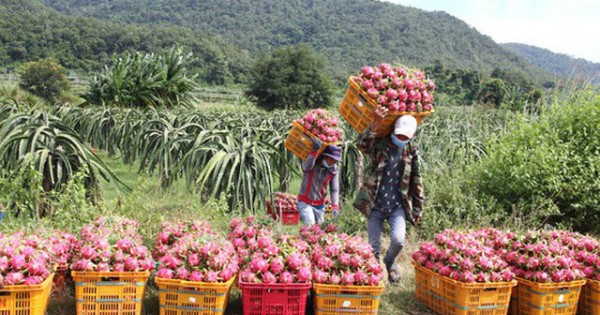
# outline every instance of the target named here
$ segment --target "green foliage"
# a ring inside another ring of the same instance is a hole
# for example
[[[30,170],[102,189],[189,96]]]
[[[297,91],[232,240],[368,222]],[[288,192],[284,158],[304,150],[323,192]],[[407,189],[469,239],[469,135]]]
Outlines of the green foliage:
[[[60,64],[69,69],[80,70],[85,73],[101,70],[104,65],[110,62],[113,56],[135,52],[152,53],[164,53],[177,44],[194,53],[196,58],[190,68],[199,73],[199,80],[212,84],[245,82],[251,59],[246,52],[205,30],[196,27],[194,31],[185,28],[160,25],[141,25],[111,22],[82,17],[69,17],[45,6],[36,0],[12,0],[0,2],[0,68],[12,69],[24,62],[51,57],[56,58]]]
[[[539,69],[532,67],[525,61],[506,50],[459,19],[444,12],[430,12],[380,1],[365,0],[295,1],[282,0],[262,1],[232,0],[225,5],[220,1],[189,1],[177,2],[169,0],[142,1],[136,0],[121,0],[117,6],[110,1],[69,0],[44,0],[46,4],[68,14],[115,20],[127,23],[174,25],[202,31],[204,26],[242,48],[254,53],[277,47],[307,43],[328,59],[328,70],[334,78],[345,81],[348,75],[357,71],[361,65],[398,62],[410,66],[431,64],[438,58],[453,68],[470,68],[489,73],[494,67],[522,69],[536,77],[549,77]]]
[[[563,54],[554,53],[546,49],[517,43],[506,43],[501,45],[524,58],[534,65],[546,70],[551,73],[567,78],[588,82],[596,85],[600,83],[600,78],[597,73],[600,73],[600,64],[588,61],[580,58],[576,58]],[[553,82],[548,82],[547,88],[553,87]]]
[[[5,212],[9,215],[4,219],[10,222],[22,223],[22,220],[39,219],[43,216],[52,217],[53,227],[67,231],[74,231],[78,228],[92,221],[99,213],[98,209],[91,203],[86,185],[88,178],[87,172],[83,170],[72,177],[60,189],[48,191],[44,190],[44,176],[35,166],[35,162],[29,155],[17,170],[3,170],[0,174],[0,193],[3,197],[1,201],[5,207]]]
[[[587,97],[578,93],[575,98],[564,101],[557,101],[552,108],[542,113],[539,119],[531,121],[527,120],[519,121],[511,127],[511,133],[490,144],[489,155],[476,169],[474,180],[482,193],[495,199],[503,208],[507,214],[511,214],[513,205],[520,204],[529,212],[538,212],[541,207],[558,209],[560,214],[550,217],[550,223],[568,224],[580,231],[599,231],[600,219],[597,210],[600,205],[598,197],[600,190],[599,170],[600,162],[600,97]]]
[[[270,110],[277,108],[282,109],[295,109],[324,107],[331,104],[331,83],[324,70],[324,62],[314,51],[310,46],[300,45],[276,49],[270,55],[259,58],[252,72],[252,78],[247,95],[261,107]]]
[[[16,84],[4,84],[0,83],[0,107],[4,104],[8,104],[11,102],[19,104],[38,104],[43,102],[42,99],[22,89]]]
[[[436,103],[443,105],[449,103],[456,105],[461,105],[472,104],[476,102],[481,83],[484,77],[484,72],[468,69],[460,69],[447,67],[441,60],[436,60],[433,65],[424,68],[428,76],[435,80],[436,86]],[[451,95],[447,102],[440,98],[441,95]]]
[[[504,100],[506,93],[506,88],[505,84],[503,80],[498,78],[490,78],[483,82],[481,88],[479,92],[478,99],[480,102],[494,105],[497,109],[501,105]]]
[[[184,55],[180,49],[173,48],[170,52],[163,55],[147,54],[143,55],[139,53],[116,59],[113,65],[106,68],[99,76],[95,76],[91,81],[89,90],[83,97],[88,103],[96,105],[115,105],[129,107],[145,107],[149,106],[158,107],[162,106],[169,107],[181,105],[188,105],[193,99],[192,92],[196,85],[194,81],[195,77],[188,77],[186,71],[191,58],[191,54]]]
[[[0,111],[0,169],[9,176],[19,176],[27,178],[40,179],[30,189],[40,189],[45,193],[62,191],[70,180],[75,177],[78,172],[86,171],[84,182],[89,198],[95,197],[99,177],[112,180],[119,184],[118,179],[105,165],[83,142],[76,132],[65,124],[57,117],[46,112],[35,108],[27,112],[20,110],[17,106],[3,105]],[[34,215],[41,216],[52,214],[52,210],[41,207]],[[34,177],[22,172],[30,168],[34,168],[37,172]]]
[[[20,78],[20,87],[32,93],[49,101],[56,101],[59,96],[64,92],[68,91],[69,87],[69,83],[66,76],[66,70],[53,59],[43,59],[41,60],[33,61],[26,63],[21,67],[19,72]]]

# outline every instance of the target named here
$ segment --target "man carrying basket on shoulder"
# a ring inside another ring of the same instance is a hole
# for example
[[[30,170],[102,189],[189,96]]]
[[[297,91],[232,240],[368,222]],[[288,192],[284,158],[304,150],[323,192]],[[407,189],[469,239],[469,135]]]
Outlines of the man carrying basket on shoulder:
[[[363,178],[363,184],[354,202],[354,206],[368,218],[367,230],[370,244],[377,259],[379,260],[381,248],[381,234],[384,222],[388,221],[391,232],[391,242],[383,260],[387,270],[389,282],[395,285],[400,279],[400,270],[395,260],[405,245],[406,241],[406,220],[416,227],[421,219],[424,200],[424,191],[422,183],[418,149],[410,141],[414,137],[417,127],[417,121],[413,116],[407,115],[402,116],[395,121],[393,133],[389,137],[375,138],[375,132],[389,109],[380,108],[376,111],[373,123],[359,136],[358,149],[370,158],[370,163],[366,166]]]

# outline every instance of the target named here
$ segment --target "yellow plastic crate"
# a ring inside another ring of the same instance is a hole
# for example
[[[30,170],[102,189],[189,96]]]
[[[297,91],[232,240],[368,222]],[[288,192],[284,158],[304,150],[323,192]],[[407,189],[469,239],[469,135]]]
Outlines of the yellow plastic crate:
[[[235,280],[235,277],[224,283],[216,283],[194,282],[179,280],[155,278],[155,282],[159,289],[160,315],[211,315],[224,314],[227,304],[229,298],[230,290]]]
[[[42,283],[38,285],[27,286],[25,285],[8,285],[0,289],[0,315],[45,315],[48,304],[50,295],[52,291],[53,274]]]
[[[284,142],[284,146],[293,153],[297,156],[304,161],[312,151],[313,145],[311,138],[316,138],[315,135],[305,130],[306,129],[294,120],[292,123],[292,128]],[[318,152],[318,156],[325,150],[327,146],[340,144],[337,142],[330,143],[326,142],[323,142],[321,147]]]
[[[79,272],[73,271],[72,274],[75,285],[76,308],[78,315],[137,315],[141,314],[142,308],[142,302],[145,291],[146,284],[150,272]]]
[[[510,303],[509,308],[509,315],[519,315],[518,312],[518,285],[512,290]]]
[[[445,288],[445,284],[440,275],[413,262],[413,266],[415,267],[415,282],[416,286],[415,293],[416,299],[433,311],[438,314],[444,314],[446,307],[446,300],[444,290]]]
[[[353,77],[349,77],[349,87],[340,106],[339,111],[341,115],[357,132],[362,133],[367,129],[374,119],[374,114],[378,104],[363,91],[355,81]],[[419,125],[424,118],[434,113],[434,110],[424,112],[402,112],[400,111],[390,112],[385,116],[376,132],[378,138],[391,134],[392,127],[397,118],[404,115],[411,115],[416,118]]]
[[[379,306],[380,297],[384,290],[384,286],[346,286],[319,284],[315,283],[313,286],[313,306],[315,315],[355,314],[363,315],[370,314],[368,315],[377,314]]]
[[[413,262],[415,269],[415,278],[416,288],[415,293],[417,300],[424,304],[437,314],[446,315],[506,315],[508,311],[512,289],[517,283],[517,281],[493,283],[462,283],[440,275]]]
[[[512,289],[517,285],[517,281],[492,283],[462,283],[448,278],[444,278],[445,283],[446,315],[506,315],[508,312]]]
[[[600,281],[591,280],[587,280],[587,284],[583,286],[580,299],[579,301],[578,314],[583,315],[596,315],[600,314]]]
[[[519,278],[518,281],[518,309],[516,310],[519,315],[576,315],[581,290],[586,281],[582,280],[570,282],[552,283],[538,283]]]

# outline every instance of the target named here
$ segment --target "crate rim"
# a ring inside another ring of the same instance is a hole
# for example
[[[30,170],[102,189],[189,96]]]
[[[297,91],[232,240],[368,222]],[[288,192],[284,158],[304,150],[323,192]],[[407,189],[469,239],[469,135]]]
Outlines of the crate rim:
[[[47,286],[52,284],[52,281],[54,277],[54,273],[51,273],[42,283],[35,285],[7,285],[1,288],[0,292],[22,292],[37,291],[45,289]]]
[[[114,271],[105,272],[93,271],[71,271],[72,277],[116,277],[116,276],[125,278],[144,277],[150,277],[150,273],[151,272],[147,271],[127,272],[127,271],[122,272]]]
[[[527,280],[523,278],[517,277],[517,281],[518,281],[520,285],[521,283],[529,285],[537,288],[546,289],[550,289],[564,287],[570,287],[568,288],[576,287],[580,287],[586,284],[588,280],[588,279],[577,280],[569,282],[550,282],[544,283]]]
[[[215,289],[226,289],[232,286],[232,285],[237,278],[237,274],[225,282],[205,282],[191,281],[176,279],[171,279],[155,277],[154,282],[158,285],[174,285],[181,286],[185,287],[185,286],[202,288]]]
[[[440,277],[444,281],[451,283],[458,286],[462,288],[470,289],[481,288],[497,288],[514,287],[518,285],[518,280],[507,281],[497,282],[490,282],[482,283],[478,282],[468,283],[457,281],[450,278],[442,275],[432,270],[428,269],[414,261],[411,261],[414,267],[423,271],[427,273],[435,275]]]
[[[239,278],[238,285],[240,289],[246,288],[249,289],[289,289],[293,290],[300,289],[310,289],[314,286],[312,282],[304,283],[273,283],[269,284],[261,283],[251,283],[245,282],[240,279]]]
[[[313,286],[314,289],[318,289],[345,290],[353,290],[357,291],[368,292],[379,293],[379,294],[383,293],[385,289],[385,285],[383,283],[377,286],[372,286],[364,285],[366,286],[352,285],[336,285],[326,284],[314,283]]]

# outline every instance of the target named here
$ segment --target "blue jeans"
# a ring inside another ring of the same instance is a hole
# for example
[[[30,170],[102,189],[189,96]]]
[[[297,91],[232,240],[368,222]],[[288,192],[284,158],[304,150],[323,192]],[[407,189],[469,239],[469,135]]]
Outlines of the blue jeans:
[[[383,226],[385,220],[387,220],[390,226],[391,233],[390,234],[391,242],[384,258],[384,263],[389,269],[393,264],[406,243],[406,225],[405,212],[402,207],[399,207],[390,212],[383,212],[375,208],[373,208],[368,219],[368,226],[367,226],[369,242],[376,257],[379,258],[381,247],[381,234]]]
[[[308,225],[321,224],[324,220],[325,207],[323,206],[318,207],[312,206],[306,203],[298,201],[298,208],[299,214],[304,225]]]

